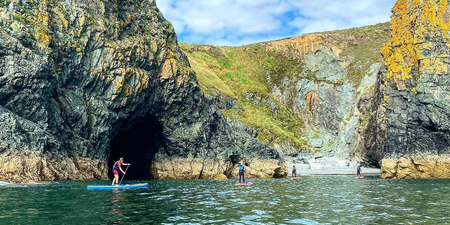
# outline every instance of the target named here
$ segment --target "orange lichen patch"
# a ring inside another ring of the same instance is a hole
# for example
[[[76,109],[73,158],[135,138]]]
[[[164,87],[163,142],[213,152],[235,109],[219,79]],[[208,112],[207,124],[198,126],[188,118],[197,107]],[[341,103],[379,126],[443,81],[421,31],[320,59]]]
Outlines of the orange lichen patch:
[[[114,54],[116,50],[114,46],[110,43],[105,43],[105,46],[108,47],[108,50],[111,55],[113,55]]]
[[[164,79],[169,79],[172,75],[173,74],[172,71],[172,67],[170,63],[170,60],[166,60],[163,65],[161,71],[161,81],[166,80]]]
[[[317,112],[317,108],[319,101],[319,97],[317,92],[308,92],[306,96],[306,108],[307,120],[308,124],[313,125],[314,125]]]
[[[442,74],[448,74],[449,68],[442,60],[448,58],[448,53],[442,53],[438,54],[433,49],[440,48],[443,42],[450,49],[449,38],[450,25],[449,22],[448,1],[440,0],[399,0],[392,9],[393,13],[392,17],[391,40],[384,45],[382,49],[382,53],[385,58],[385,64],[389,70],[386,75],[387,81],[393,81],[396,83],[398,90],[408,90],[415,91],[414,87],[407,87],[409,83],[415,85],[419,82],[421,73]],[[410,79],[412,82],[405,82]],[[414,77],[413,73],[418,73]]]
[[[192,71],[188,70],[182,70],[179,75],[177,81],[177,87],[180,87],[183,83],[188,81],[192,73]]]
[[[148,86],[149,81],[149,77],[147,73],[144,71],[139,69],[136,73],[136,75],[138,79],[138,84],[136,88],[138,93],[139,92],[142,90],[147,88]]]
[[[134,95],[141,92],[142,90],[147,88],[149,83],[149,76],[145,71],[138,68],[130,67],[132,68],[120,68],[114,71],[113,74],[112,84],[116,94],[122,94],[127,97]]]
[[[161,69],[161,81],[171,78],[171,77],[176,75],[178,71],[178,61],[174,58],[168,58],[170,59],[166,59]],[[174,57],[173,53],[170,51],[168,51],[168,55]]]
[[[267,51],[271,51],[273,52],[280,53],[285,56],[291,57],[295,56],[300,59],[304,59],[308,53],[316,51],[319,47],[319,46],[325,42],[321,34],[308,34],[299,36],[296,37],[288,38],[276,41],[273,41],[265,43],[260,43],[265,47]],[[341,50],[335,49],[339,52]]]
[[[79,26],[83,26],[85,21],[85,16],[84,15],[80,15],[78,19],[78,24]]]

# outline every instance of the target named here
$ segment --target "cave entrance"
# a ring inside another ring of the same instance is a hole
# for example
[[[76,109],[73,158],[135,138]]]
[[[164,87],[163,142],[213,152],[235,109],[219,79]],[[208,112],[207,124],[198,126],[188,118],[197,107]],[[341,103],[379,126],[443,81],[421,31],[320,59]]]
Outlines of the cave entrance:
[[[108,176],[111,180],[114,176],[112,170],[113,165],[120,157],[124,157],[124,163],[131,163],[123,180],[147,179],[151,179],[151,165],[156,153],[164,143],[164,138],[162,132],[164,127],[157,121],[156,117],[150,115],[142,119],[138,120],[130,127],[128,127],[119,132],[110,142],[110,156],[108,162]],[[120,179],[123,173],[119,172]],[[126,166],[122,167],[125,172]]]

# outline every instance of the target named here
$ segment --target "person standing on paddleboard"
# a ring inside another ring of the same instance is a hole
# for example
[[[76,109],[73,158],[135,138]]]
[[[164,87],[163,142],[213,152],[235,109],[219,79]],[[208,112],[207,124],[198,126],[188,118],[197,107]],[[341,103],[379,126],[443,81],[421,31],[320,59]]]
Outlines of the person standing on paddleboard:
[[[114,178],[111,185],[114,185],[115,182],[117,186],[118,185],[119,179],[119,175],[118,170],[119,170],[125,175],[126,173],[122,170],[121,165],[125,165],[129,166],[131,164],[129,163],[123,163],[124,158],[122,156],[118,161],[117,160],[113,166],[113,168]]]
[[[239,183],[241,183],[241,176],[244,184],[245,182],[245,174],[246,172],[244,167],[240,162],[239,164],[239,168],[238,166],[239,170]]]
[[[297,177],[296,170],[295,164],[294,166],[293,164],[292,171],[292,177]]]
[[[361,177],[361,167],[359,163],[357,166],[357,177]]]

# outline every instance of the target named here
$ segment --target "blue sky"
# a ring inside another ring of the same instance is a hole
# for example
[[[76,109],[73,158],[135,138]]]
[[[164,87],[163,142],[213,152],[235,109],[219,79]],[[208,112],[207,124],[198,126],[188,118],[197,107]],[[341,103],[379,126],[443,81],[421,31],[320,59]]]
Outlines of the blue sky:
[[[274,40],[308,33],[335,30],[375,24],[390,21],[391,8],[397,0],[272,0],[156,0],[158,7],[162,12],[165,18],[172,23],[178,36],[178,40],[182,42],[208,44],[226,46],[236,46],[264,41]]]

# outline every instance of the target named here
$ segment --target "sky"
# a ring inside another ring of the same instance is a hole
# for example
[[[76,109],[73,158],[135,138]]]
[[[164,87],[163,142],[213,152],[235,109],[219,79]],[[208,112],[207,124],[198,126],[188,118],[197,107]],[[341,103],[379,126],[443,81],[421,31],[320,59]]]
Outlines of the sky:
[[[172,23],[178,36],[179,41],[190,43],[226,46],[237,46],[265,41],[276,40],[308,33],[343,29],[375,24],[390,21],[391,8],[397,0],[265,0],[156,0],[157,5],[166,19]]]

